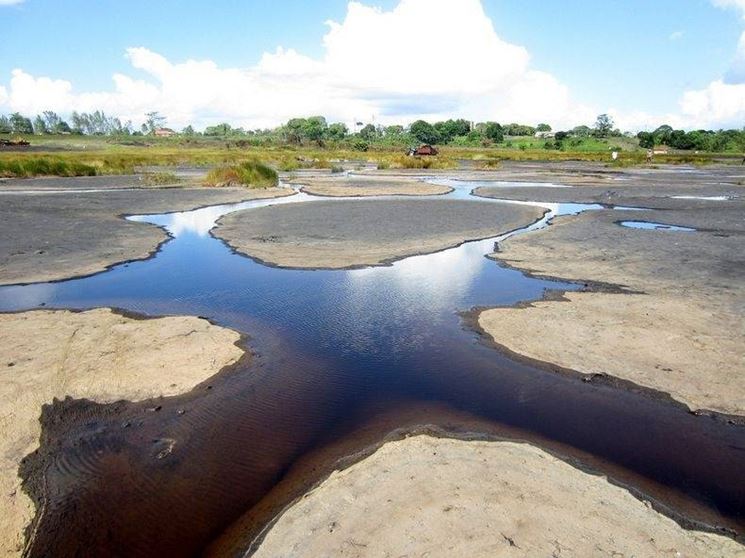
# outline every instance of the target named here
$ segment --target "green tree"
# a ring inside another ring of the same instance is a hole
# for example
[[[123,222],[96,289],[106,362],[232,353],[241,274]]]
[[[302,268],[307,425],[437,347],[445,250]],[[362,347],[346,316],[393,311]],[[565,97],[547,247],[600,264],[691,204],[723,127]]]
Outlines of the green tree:
[[[655,143],[655,139],[654,134],[646,131],[642,131],[637,134],[638,141],[641,148],[649,149],[654,147]]]
[[[232,131],[232,127],[227,123],[223,123],[216,125],[207,127],[204,132],[204,136],[221,137],[225,137],[229,135]],[[144,128],[148,125],[143,125]]]
[[[411,124],[410,129],[410,134],[419,142],[427,144],[434,144],[439,142],[440,138],[436,129],[429,123],[423,120],[419,120]]]
[[[389,125],[384,130],[384,135],[387,137],[396,137],[400,136],[404,134],[404,127],[400,125]]]
[[[315,116],[305,119],[302,129],[303,136],[310,141],[320,144],[326,135],[327,129],[328,127],[326,119],[322,116]]]
[[[613,119],[607,114],[602,114],[597,117],[594,130],[595,137],[603,138],[607,138],[611,133],[613,131],[614,125]]]
[[[505,127],[505,131],[506,135],[513,136],[532,136],[536,133],[536,128],[529,126],[516,123],[511,123]]]
[[[0,134],[8,134],[12,132],[12,126],[10,121],[8,117],[4,115],[0,115]]]
[[[501,143],[504,139],[504,132],[502,127],[499,123],[493,122],[487,122],[484,128],[484,136],[495,143]]]
[[[33,130],[36,135],[41,135],[48,134],[49,131],[43,118],[39,115],[37,115],[34,120],[33,125]]]
[[[366,141],[370,142],[374,140],[377,136],[377,131],[376,127],[372,124],[368,124],[362,128],[359,133],[360,137]]]
[[[186,127],[182,129],[182,134],[186,136],[193,136],[195,135],[195,131],[192,125],[187,125]]]
[[[662,125],[656,129],[653,133],[655,139],[655,143],[658,144],[669,145],[671,135],[673,131],[672,127],[668,125]]]
[[[469,121],[462,119],[455,120],[451,119],[435,123],[433,126],[439,137],[438,141],[444,143],[449,143],[456,137],[467,136],[471,129],[471,125]]]
[[[581,138],[590,137],[592,134],[592,129],[585,125],[581,125],[576,127],[571,130],[571,134],[577,137]]]
[[[31,120],[17,112],[10,115],[10,122],[13,133],[20,134],[33,134],[33,126]]]
[[[328,126],[327,135],[331,140],[339,141],[345,139],[349,132],[348,127],[344,123],[340,123],[336,122],[338,123],[333,123]]]
[[[535,130],[538,132],[550,132],[552,131],[552,127],[548,124],[544,123],[541,123],[536,126]]]

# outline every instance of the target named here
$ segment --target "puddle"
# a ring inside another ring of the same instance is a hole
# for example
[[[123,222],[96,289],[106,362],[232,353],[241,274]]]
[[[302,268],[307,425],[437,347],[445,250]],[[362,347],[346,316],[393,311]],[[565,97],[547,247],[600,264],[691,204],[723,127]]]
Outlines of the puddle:
[[[406,258],[388,266],[351,270],[302,270],[267,267],[235,253],[209,233],[217,219],[229,212],[282,204],[338,200],[299,194],[291,197],[231,204],[178,213],[132,216],[130,220],[162,226],[173,236],[152,259],[119,265],[97,275],[67,281],[0,288],[0,309],[116,307],[148,315],[197,315],[249,334],[253,360],[213,383],[214,389],[163,400],[160,413],[143,413],[137,404],[122,404],[112,419],[93,408],[81,416],[97,417],[74,427],[75,436],[61,437],[46,469],[47,505],[29,556],[111,553],[125,547],[149,555],[194,555],[241,514],[257,503],[299,457],[338,434],[363,429],[370,413],[384,413],[393,404],[435,403],[520,432],[529,439],[547,440],[592,458],[616,476],[697,517],[739,526],[745,513],[745,454],[740,431],[628,390],[583,381],[511,359],[481,342],[457,313],[476,307],[509,305],[542,298],[548,289],[577,290],[579,285],[532,278],[487,259],[496,244],[513,235],[544,227],[556,216],[608,208],[599,205],[535,203],[549,212],[525,229],[431,254]],[[467,199],[487,203],[532,203],[471,197],[472,183],[460,183],[453,193],[431,199]],[[453,429],[446,416],[432,415],[426,420]],[[153,440],[167,440],[168,453],[158,446],[153,460]],[[136,427],[122,429],[123,416]],[[53,415],[62,402],[46,410]]]
[[[728,196],[699,196],[681,195],[679,196],[671,196],[672,199],[701,200],[712,201],[729,201],[731,198]]]
[[[672,225],[660,223],[644,221],[622,221],[618,223],[624,227],[637,229],[666,231],[687,232],[696,232],[696,229],[687,227]]]
[[[548,182],[526,182],[518,181],[464,180],[447,178],[429,177],[424,179],[426,182],[437,185],[444,186],[456,189],[466,189],[471,190],[482,187],[507,188],[571,188],[571,186]]]

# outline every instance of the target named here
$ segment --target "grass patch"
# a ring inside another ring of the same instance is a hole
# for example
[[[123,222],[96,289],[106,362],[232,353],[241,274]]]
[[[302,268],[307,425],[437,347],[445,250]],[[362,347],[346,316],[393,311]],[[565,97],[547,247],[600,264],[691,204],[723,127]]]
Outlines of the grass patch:
[[[173,173],[169,172],[158,172],[154,173],[146,173],[141,178],[142,184],[149,186],[162,186],[180,183],[183,180]]]
[[[7,177],[27,178],[39,176],[62,176],[66,177],[81,176],[93,176],[97,174],[96,168],[90,165],[75,161],[67,161],[62,159],[42,157],[35,157],[33,158],[22,158],[6,160],[0,160],[0,176]]]
[[[277,172],[272,168],[258,161],[248,161],[238,165],[224,166],[213,169],[209,172],[205,181],[205,185],[214,187],[237,186],[244,186],[252,188],[268,188],[277,186],[279,181]]]

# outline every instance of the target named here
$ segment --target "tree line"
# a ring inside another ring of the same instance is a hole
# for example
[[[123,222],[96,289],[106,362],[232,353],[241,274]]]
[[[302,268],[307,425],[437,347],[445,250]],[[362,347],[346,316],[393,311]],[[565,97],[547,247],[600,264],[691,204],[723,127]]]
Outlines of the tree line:
[[[384,126],[359,122],[355,126],[355,131],[351,131],[346,124],[339,122],[328,123],[323,116],[295,118],[276,128],[260,130],[247,130],[224,123],[206,127],[201,133],[190,125],[181,130],[180,136],[189,137],[200,136],[233,139],[251,144],[278,144],[323,146],[327,143],[347,142],[354,149],[365,150],[372,145],[399,145],[428,144],[466,146],[492,146],[502,144],[512,137],[537,137],[545,140],[544,147],[548,149],[562,149],[576,147],[589,138],[604,139],[623,136],[608,114],[598,115],[593,127],[582,125],[566,130],[553,131],[550,125],[541,122],[535,126],[517,123],[503,124],[492,121],[475,123],[465,119],[451,119],[431,123],[424,120],[417,120],[408,126],[398,125]],[[0,134],[68,134],[114,136],[138,136],[151,135],[166,124],[167,119],[156,111],[144,114],[144,122],[138,127],[98,110],[91,113],[73,112],[66,121],[53,111],[46,111],[32,119],[17,112],[8,116],[0,115]],[[652,131],[643,131],[636,134],[640,147],[648,149],[663,144],[674,149],[719,152],[745,150],[745,129],[677,131],[668,125],[663,125]]]

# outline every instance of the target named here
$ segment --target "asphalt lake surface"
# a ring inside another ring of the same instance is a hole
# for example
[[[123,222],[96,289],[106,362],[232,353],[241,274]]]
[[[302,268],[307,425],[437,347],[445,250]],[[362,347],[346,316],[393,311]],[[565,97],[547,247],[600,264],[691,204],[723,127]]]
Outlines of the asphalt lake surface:
[[[39,509],[28,556],[111,555],[155,556],[197,554],[270,491],[297,460],[338,434],[347,436],[373,416],[408,404],[431,403],[480,418],[568,456],[622,484],[686,526],[725,528],[730,535],[741,537],[745,523],[745,429],[720,417],[697,416],[662,395],[614,381],[555,372],[497,350],[466,324],[461,314],[474,308],[510,305],[541,299],[550,290],[577,290],[583,286],[532,278],[485,257],[504,236],[471,242],[437,253],[410,257],[386,266],[352,270],[293,270],[265,266],[237,254],[209,234],[216,220],[227,212],[282,203],[310,203],[317,198],[301,193],[289,198],[254,201],[172,214],[130,217],[163,227],[173,236],[152,259],[122,264],[100,274],[67,281],[0,288],[0,310],[113,307],[144,315],[198,315],[246,334],[253,356],[182,396],[135,404],[124,402],[108,405],[68,400],[44,408],[41,450],[24,461],[20,470]],[[542,226],[554,215],[601,208],[576,204],[541,204],[550,212],[530,229]],[[473,183],[458,183],[453,193],[436,199],[468,199]],[[426,418],[445,430],[458,431],[445,414]]]

